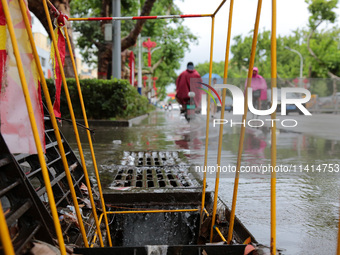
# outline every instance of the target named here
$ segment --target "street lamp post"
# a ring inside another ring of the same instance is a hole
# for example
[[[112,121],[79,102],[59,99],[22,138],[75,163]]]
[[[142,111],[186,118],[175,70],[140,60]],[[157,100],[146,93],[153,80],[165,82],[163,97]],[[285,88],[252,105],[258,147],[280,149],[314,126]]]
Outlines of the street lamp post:
[[[300,59],[300,73],[299,82],[299,86],[302,87],[303,70],[303,58],[301,53],[296,50],[289,48],[291,47],[285,46],[285,49],[287,49],[293,52],[294,52],[299,55]]]
[[[112,78],[122,79],[121,78],[121,23],[118,19],[118,21],[112,21],[113,23],[112,27],[113,29],[113,35],[112,54]],[[113,16],[116,17],[120,17],[121,13],[121,0],[114,0],[116,1],[112,1],[112,8]]]

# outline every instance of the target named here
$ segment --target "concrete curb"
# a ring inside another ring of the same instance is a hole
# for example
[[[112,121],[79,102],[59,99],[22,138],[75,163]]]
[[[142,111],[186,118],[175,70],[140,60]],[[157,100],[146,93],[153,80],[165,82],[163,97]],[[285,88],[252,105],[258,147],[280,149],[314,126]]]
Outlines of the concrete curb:
[[[132,125],[136,125],[149,116],[149,113],[127,120],[119,120],[115,121],[107,120],[98,120],[94,119],[92,120],[88,120],[89,126],[91,127],[95,126],[120,127],[131,127]],[[82,120],[75,120],[79,123],[84,125],[84,120],[80,119]],[[73,125],[71,123],[64,121],[63,124],[69,125]]]

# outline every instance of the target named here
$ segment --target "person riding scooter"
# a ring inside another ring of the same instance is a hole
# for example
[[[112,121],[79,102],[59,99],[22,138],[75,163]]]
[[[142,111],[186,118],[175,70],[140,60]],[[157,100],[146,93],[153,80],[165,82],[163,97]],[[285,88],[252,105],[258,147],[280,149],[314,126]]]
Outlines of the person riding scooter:
[[[186,111],[186,106],[190,104],[190,100],[189,93],[191,91],[195,92],[194,102],[195,104],[196,112],[200,111],[201,105],[200,107],[201,95],[201,90],[199,90],[200,85],[201,84],[197,83],[197,87],[196,84],[191,83],[191,79],[196,79],[197,81],[198,82],[202,82],[201,77],[198,72],[194,69],[194,65],[191,61],[187,65],[187,69],[181,73],[178,77],[176,81],[176,99],[179,104],[182,105],[181,113],[182,113]],[[190,88],[190,85],[192,85],[192,88]]]

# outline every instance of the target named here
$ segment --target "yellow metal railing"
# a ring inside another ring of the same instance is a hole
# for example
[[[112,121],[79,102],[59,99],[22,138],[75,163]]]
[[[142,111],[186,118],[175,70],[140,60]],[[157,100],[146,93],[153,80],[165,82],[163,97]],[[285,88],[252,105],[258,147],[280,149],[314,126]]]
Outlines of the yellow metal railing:
[[[89,128],[86,112],[83,99],[77,71],[70,41],[66,27],[64,27],[64,31],[66,36],[67,43],[69,50],[73,68],[79,96],[80,101],[83,115],[86,128],[87,128],[87,135],[90,149],[93,163],[97,182],[99,194],[100,196],[101,204],[104,215],[109,245],[111,248],[112,244],[111,237],[109,227],[106,211],[105,203],[103,195],[102,190],[99,174],[92,142],[91,134]]]
[[[40,60],[36,48],[28,17],[25,4],[23,0],[19,0],[20,7],[21,11],[29,38],[37,68],[39,75],[43,91],[45,96],[46,102],[49,112],[52,124],[57,141],[59,150],[67,180],[69,185],[73,203],[74,205],[77,218],[85,247],[88,247],[88,243],[84,226],[83,220],[80,212],[76,194],[73,183],[69,168],[66,157],[65,152],[59,131],[58,125],[55,117],[52,104],[51,99],[46,82],[40,62]]]
[[[100,246],[104,246],[103,238],[99,227],[104,217],[109,245],[112,247],[112,243],[107,215],[113,214],[148,213],[183,212],[199,212],[203,221],[203,211],[209,217],[209,212],[205,209],[206,181],[206,171],[204,171],[203,181],[201,209],[158,210],[107,211],[106,210],[100,179],[85,109],[72,49],[66,27],[64,28],[67,44],[69,48],[82,110],[88,137],[94,169],[97,181],[103,213],[98,218],[88,174],[71,101],[61,60],[47,4],[50,0],[43,0],[43,5],[47,19],[50,32],[61,74],[64,89],[70,113],[86,182],[92,207],[96,228],[96,234],[91,243],[91,247],[99,238]],[[44,156],[33,112],[31,101],[29,94],[11,17],[6,0],[1,0],[11,40],[28,112],[44,180],[61,254],[66,254],[65,246],[57,211]],[[38,70],[43,90],[58,144],[64,168],[84,243],[85,247],[89,246],[82,218],[68,165],[53,108],[33,38],[26,10],[26,6],[23,0],[18,0]],[[245,135],[245,126],[242,124],[239,145],[230,220],[227,239],[225,239],[220,230],[215,226],[221,162],[223,131],[223,125],[220,124],[217,160],[217,168],[212,216],[212,222],[210,234],[210,243],[213,238],[213,229],[225,241],[230,244],[233,236],[233,232],[242,154]],[[277,70],[276,45],[276,0],[272,0],[272,26],[271,49],[271,66],[272,88],[276,87]],[[272,170],[271,179],[271,254],[276,254],[276,173]],[[258,4],[248,73],[247,88],[251,88],[251,80],[254,63],[262,0],[258,0]],[[12,255],[14,252],[2,207],[0,202],[0,238],[6,255]],[[225,64],[223,82],[227,84],[230,46],[234,0],[230,0],[227,41],[226,46]],[[227,0],[223,0],[213,14],[202,14],[201,17],[212,17],[209,74],[209,85],[211,85],[212,72],[215,16]],[[275,169],[276,161],[276,122],[273,120],[271,134],[271,164]],[[207,166],[208,158],[210,102],[207,97],[206,141],[205,145],[204,168]],[[244,111],[242,121],[246,122],[248,106],[248,90],[246,89]],[[226,89],[222,90],[221,120],[224,118]],[[340,254],[340,234],[339,234],[337,254]],[[73,18],[72,20],[89,20],[89,18]],[[276,112],[271,115],[271,119],[276,119]]]
[[[57,44],[56,38],[54,34],[53,28],[46,0],[43,0],[43,4],[49,27],[50,33],[55,50],[56,55],[60,70],[64,90],[71,117],[73,127],[79,152],[82,165],[86,184],[88,191],[92,209],[93,217],[95,221],[96,229],[99,235],[100,247],[104,247],[102,235],[100,229],[96,207],[93,196],[91,185],[88,174],[82,147],[81,143],[74,113],[65,76],[61,59]]]
[[[237,197],[239,179],[241,163],[242,154],[245,135],[245,125],[241,125],[241,130],[238,150],[238,154],[236,170],[234,188],[232,203],[228,234],[227,243],[231,243],[233,232],[234,223]],[[258,0],[258,4],[255,24],[253,36],[253,40],[252,44],[251,53],[249,64],[247,84],[245,96],[244,113],[242,118],[242,122],[246,121],[248,109],[248,90],[251,86],[252,75],[255,58],[257,39],[258,31],[262,4],[262,0]]]
[[[273,101],[273,88],[277,88],[277,57],[276,48],[277,44],[276,39],[276,0],[272,0],[272,24],[271,47],[271,71],[272,81],[271,85],[272,89],[271,92],[272,94],[271,97]],[[270,244],[271,254],[274,255],[276,254],[276,172],[272,170],[271,177],[271,239]],[[275,169],[277,152],[276,149],[276,121],[272,121],[273,124],[271,130],[271,161],[272,169]],[[276,120],[276,112],[274,111],[271,116],[272,120]]]
[[[6,255],[13,255],[15,254],[8,228],[2,206],[1,201],[0,202],[0,240],[4,251]]]
[[[214,202],[213,207],[212,218],[212,222],[210,234],[210,242],[212,242],[213,236],[213,227],[215,223],[216,219],[216,214],[218,198],[219,182],[220,175],[221,155],[222,148],[223,130],[223,125],[220,125],[219,134],[218,146],[217,159],[217,167],[215,183]],[[234,0],[231,0],[230,3],[229,13],[228,26],[228,30],[226,48],[225,63],[224,76],[223,83],[227,83],[228,72],[229,58],[230,46],[231,36],[231,32],[233,13]],[[225,87],[222,91],[222,99],[221,112],[220,119],[224,119],[225,107],[226,90]]]
[[[204,165],[204,169],[206,169],[208,160],[208,152],[209,136],[209,132],[210,112],[210,99],[207,95],[206,102],[207,100],[207,108],[206,129],[206,139],[205,144]],[[209,71],[209,85],[211,85],[212,72],[213,62],[213,50],[214,36],[214,32],[215,16],[212,16],[211,33],[211,41]],[[201,213],[200,212],[201,218],[201,222],[202,224],[203,216],[203,209],[205,205],[205,201],[206,185],[207,172],[205,171],[204,170],[203,183],[202,192]],[[208,91],[210,92],[211,90],[209,87]]]
[[[50,182],[49,174],[47,168],[44,155],[42,148],[42,144],[40,140],[31,100],[29,93],[27,84],[22,63],[17,41],[8,5],[6,0],[1,0],[3,8],[4,13],[6,18],[7,26],[10,36],[17,65],[18,70],[23,92],[25,96],[25,100],[27,109],[34,138],[43,177],[48,198],[51,212],[56,232],[61,254],[66,255],[66,250],[59,219],[52,188]]]

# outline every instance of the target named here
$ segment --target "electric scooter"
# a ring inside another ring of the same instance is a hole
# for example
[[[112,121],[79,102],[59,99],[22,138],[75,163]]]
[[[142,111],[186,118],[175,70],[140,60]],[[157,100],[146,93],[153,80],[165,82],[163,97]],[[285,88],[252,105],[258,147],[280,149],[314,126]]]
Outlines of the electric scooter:
[[[190,120],[194,119],[195,115],[195,110],[196,108],[194,100],[195,94],[195,92],[189,92],[188,95],[190,99],[189,99],[185,105],[182,105],[182,111],[180,112],[183,112],[185,118],[189,123],[190,121]]]

